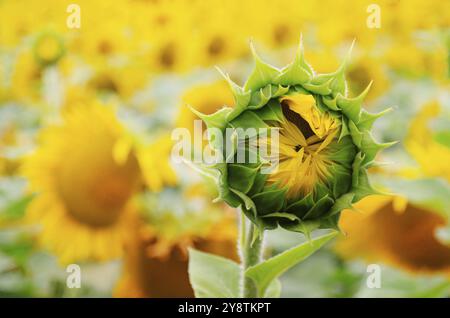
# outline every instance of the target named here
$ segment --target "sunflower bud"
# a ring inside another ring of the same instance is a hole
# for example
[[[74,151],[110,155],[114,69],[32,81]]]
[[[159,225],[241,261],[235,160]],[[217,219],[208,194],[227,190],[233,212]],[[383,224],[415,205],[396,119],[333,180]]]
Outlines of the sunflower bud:
[[[275,228],[279,225],[289,230],[309,235],[312,230],[320,228],[337,228],[340,212],[365,196],[375,193],[368,180],[367,168],[371,166],[378,151],[390,145],[376,143],[370,133],[374,121],[384,113],[371,114],[361,109],[363,101],[369,90],[370,85],[357,97],[348,97],[345,76],[347,58],[335,72],[327,74],[316,74],[306,62],[301,44],[292,64],[280,70],[262,61],[253,50],[256,65],[244,86],[240,87],[224,74],[234,95],[236,105],[232,108],[226,107],[213,114],[206,115],[194,111],[205,123],[208,128],[219,129],[223,134],[223,142],[217,142],[218,138],[210,138],[210,146],[223,154],[225,160],[210,167],[216,170],[219,198],[234,207],[240,206],[248,218],[262,230]],[[239,145],[244,148],[247,154],[256,154],[256,161],[237,161]],[[228,133],[250,128],[258,129],[257,137],[247,133],[239,140],[240,134]],[[276,169],[267,170],[267,163],[276,156],[278,163]],[[268,155],[259,151],[269,144],[272,152]],[[257,139],[257,148],[251,146],[253,139]],[[231,153],[225,145],[234,145]],[[268,129],[270,133],[261,134],[262,129]]]

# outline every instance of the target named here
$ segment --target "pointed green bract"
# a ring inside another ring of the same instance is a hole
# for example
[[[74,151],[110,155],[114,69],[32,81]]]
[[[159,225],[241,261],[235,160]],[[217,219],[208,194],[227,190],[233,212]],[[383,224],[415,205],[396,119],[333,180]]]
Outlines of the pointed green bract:
[[[219,70],[228,83],[237,103],[234,108],[224,108],[212,115],[196,114],[205,121],[207,127],[220,128],[226,138],[225,129],[242,130],[253,128],[257,130],[245,135],[246,142],[261,137],[258,129],[263,128],[277,129],[278,125],[287,120],[281,104],[282,97],[298,94],[310,95],[314,98],[315,106],[321,113],[329,113],[330,118],[337,119],[339,131],[332,143],[328,144],[325,155],[329,162],[327,180],[319,180],[311,193],[288,197],[289,187],[267,182],[269,175],[261,173],[268,161],[257,154],[257,162],[236,164],[237,148],[241,143],[233,139],[225,142],[235,146],[234,151],[228,153],[226,163],[215,165],[218,171],[217,184],[219,188],[219,198],[234,207],[241,206],[244,213],[258,228],[260,232],[280,226],[288,230],[303,233],[308,236],[316,229],[338,229],[339,216],[342,210],[352,208],[352,204],[366,196],[376,192],[370,184],[366,169],[374,164],[375,157],[379,151],[392,145],[392,143],[379,143],[374,140],[370,131],[376,120],[391,110],[372,115],[363,109],[363,102],[371,86],[371,82],[359,95],[352,97],[347,95],[345,73],[350,57],[350,50],[343,62],[335,72],[317,75],[305,60],[301,43],[293,62],[280,70],[264,62],[256,53],[252,45],[252,50],[255,61],[254,68],[243,88],[236,84],[225,74]],[[212,148],[222,151],[222,145],[211,143]],[[237,133],[228,138],[240,138]],[[248,148],[248,153],[255,151]]]
[[[280,73],[280,71],[274,67],[262,61],[260,57],[257,54],[252,44],[251,46],[252,52],[255,62],[255,66],[253,71],[249,77],[244,87],[245,90],[249,90],[254,91],[274,82],[273,79],[277,77]]]
[[[305,62],[302,42],[300,42],[299,48],[295,58],[292,63],[282,70],[281,74],[275,79],[275,83],[277,83],[286,86],[307,83],[312,79],[313,72],[309,65]]]

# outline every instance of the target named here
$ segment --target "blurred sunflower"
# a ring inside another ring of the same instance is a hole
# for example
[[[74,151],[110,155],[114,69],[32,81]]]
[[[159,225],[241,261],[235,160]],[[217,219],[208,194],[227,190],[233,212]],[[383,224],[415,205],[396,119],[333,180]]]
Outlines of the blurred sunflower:
[[[140,162],[147,162],[137,157],[141,150],[136,148],[129,133],[120,123],[111,109],[94,102],[69,108],[63,115],[63,123],[45,129],[41,134],[38,150],[25,161],[24,174],[30,180],[31,190],[37,194],[27,209],[27,217],[31,222],[42,224],[42,230],[39,237],[42,244],[57,254],[63,264],[75,260],[105,260],[119,257],[122,252],[122,243],[130,232],[129,228],[135,212],[132,200],[133,196],[144,184]],[[151,176],[157,178],[166,172],[153,166],[147,168],[157,169],[158,174]]]
[[[354,206],[363,213],[356,213],[352,211],[345,211],[341,218],[340,226],[346,235],[337,242],[337,251],[345,258],[361,257],[369,261],[380,261],[418,273],[441,273],[450,274],[450,246],[439,240],[436,236],[437,229],[448,225],[448,216],[435,206],[431,206],[432,202],[416,202],[401,196],[369,196]],[[408,178],[441,177],[449,181],[450,175],[448,164],[450,157],[450,148],[446,145],[437,141],[432,130],[426,124],[440,112],[437,102],[432,102],[424,107],[412,121],[405,145],[408,151],[419,164],[419,168],[409,169],[403,169],[398,173]]]
[[[0,176],[8,175],[12,175],[16,173],[20,165],[20,159],[16,158],[12,158],[7,155],[7,148],[17,145],[18,141],[18,128],[14,124],[10,124],[0,130]]]
[[[379,96],[385,92],[389,86],[389,81],[385,72],[382,68],[381,63],[377,62],[376,59],[365,56],[360,58],[350,65],[347,75],[349,88],[353,96],[356,95],[372,82],[373,84],[367,95],[367,100],[369,101]]]
[[[198,184],[184,190],[182,194],[171,191],[158,198],[158,204],[146,204],[148,210],[137,227],[139,229],[127,244],[123,273],[116,287],[114,295],[118,297],[194,297],[193,291],[190,285],[188,275],[188,248],[191,247],[203,251],[223,256],[234,260],[238,259],[236,244],[237,230],[234,213],[230,210],[223,206],[215,206],[211,204],[211,194],[207,192],[204,185]],[[177,204],[173,204],[176,199],[183,202],[182,211],[177,211]],[[166,204],[166,200],[171,200],[172,205]]]
[[[227,20],[225,17],[214,21],[208,21],[204,29],[205,30],[197,39],[194,50],[199,53],[195,54],[197,60],[193,63],[197,65],[209,66],[219,62],[241,57],[246,53],[246,43],[242,37],[238,38],[234,35],[238,32],[232,21]],[[230,27],[233,27],[235,31],[231,30]],[[214,19],[214,15],[210,18]]]
[[[175,186],[177,183],[177,177],[170,163],[170,156],[173,146],[173,142],[169,135],[163,134],[145,146],[139,146],[136,150],[139,163],[140,164],[144,181],[147,188],[152,191],[161,191],[166,186]],[[127,147],[126,142],[123,146]]]
[[[4,102],[6,100],[7,94],[5,67],[5,63],[3,63],[3,60],[0,60],[1,61],[0,66],[0,102]]]
[[[22,101],[33,101],[38,102],[42,96],[41,95],[41,89],[43,77],[43,68],[36,60],[32,52],[27,51],[20,53],[15,62],[11,77],[11,94],[14,99]]]
[[[38,34],[33,44],[33,53],[37,61],[43,66],[47,66],[52,65],[58,62],[65,53],[65,46],[63,41],[63,37],[59,34],[55,32],[51,31],[45,31]]]
[[[429,45],[432,47],[421,47],[416,43],[402,39],[390,45],[383,58],[392,70],[405,77],[415,78],[430,77],[439,81],[444,80],[448,78],[447,69],[448,71],[448,49],[445,44],[438,42],[437,44]]]
[[[115,57],[128,58],[136,47],[136,42],[129,26],[130,21],[129,16],[130,11],[122,9],[125,6],[132,6],[131,2],[124,0],[117,0],[113,6],[110,2],[104,1],[83,1],[79,4],[83,9],[82,27],[80,28],[78,33],[72,35],[70,45],[70,51],[82,56],[84,60],[91,64],[104,63],[110,63]],[[99,19],[104,22],[99,24]]]
[[[267,44],[271,48],[277,49],[296,44],[301,30],[305,30],[305,20],[312,15],[315,9],[313,2],[305,2],[300,6],[293,5],[288,1],[279,1],[275,3],[266,0],[267,5],[261,5],[261,1],[249,1],[250,10],[255,11],[254,18],[255,24],[248,34],[251,35]],[[270,7],[270,14],[265,13],[268,7]]]
[[[192,66],[194,55],[193,57],[192,42],[192,35],[188,33],[181,36],[180,35],[183,28],[180,21],[176,25],[172,25],[162,34],[153,40],[152,45],[148,53],[147,57],[149,65],[149,69],[156,73],[171,73],[184,72]]]
[[[450,182],[450,152],[450,146],[448,129],[448,116],[446,116],[438,102],[432,101],[422,107],[419,113],[411,122],[409,132],[405,141],[405,146],[407,150],[419,165],[419,169],[415,169],[414,175],[422,175],[434,177],[441,177]],[[444,124],[447,130],[437,132],[433,132],[430,127],[432,120],[437,119],[439,115],[442,118],[447,118],[447,120]]]
[[[178,116],[176,122],[176,126],[187,128],[192,132],[194,131],[194,120],[199,120],[200,118],[191,111],[186,105],[195,105],[195,108],[201,112],[207,114],[211,114],[225,106],[233,107],[234,103],[234,97],[228,85],[225,81],[219,81],[209,84],[198,85],[191,88],[184,93],[181,99],[181,104]]]
[[[107,93],[116,94],[125,99],[132,97],[134,93],[144,88],[144,86],[147,82],[148,78],[148,70],[143,66],[137,63],[129,62],[124,65],[118,66],[114,66],[103,63],[98,63],[93,66],[93,73],[87,84],[87,88],[98,93]]]
[[[344,211],[341,220],[340,225],[346,237],[339,240],[336,247],[339,254],[346,258],[352,258],[361,257],[370,262],[377,262],[381,261],[391,265],[400,267],[413,272],[430,273],[439,272],[450,274],[450,246],[439,241],[435,235],[438,228],[446,225],[447,220],[436,211],[407,201],[401,197],[379,196],[370,196],[354,206],[363,213],[356,213],[352,211]]]

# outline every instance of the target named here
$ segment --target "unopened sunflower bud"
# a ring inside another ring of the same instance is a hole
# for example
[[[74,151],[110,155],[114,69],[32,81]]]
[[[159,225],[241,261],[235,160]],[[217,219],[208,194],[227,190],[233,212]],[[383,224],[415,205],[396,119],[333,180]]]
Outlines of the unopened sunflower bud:
[[[225,141],[221,144],[211,140],[210,145],[219,151],[225,152],[224,144],[243,144],[248,153],[253,152],[250,141],[255,136],[245,135],[246,140],[238,142],[227,140],[232,134],[225,131],[253,128],[257,129],[266,128],[270,131],[277,130],[279,134],[276,140],[258,135],[258,145],[276,145],[268,156],[258,152],[256,162],[241,162],[236,158],[239,146],[234,148],[234,156],[224,156],[228,159],[213,166],[218,172],[219,197],[233,207],[241,206],[247,217],[262,230],[275,228],[279,225],[287,229],[309,235],[312,230],[319,228],[337,228],[340,212],[365,196],[375,193],[368,180],[367,168],[371,166],[378,151],[391,145],[375,143],[370,133],[373,122],[383,114],[371,114],[361,109],[370,85],[358,96],[348,98],[345,77],[346,59],[336,72],[317,75],[304,59],[302,45],[291,64],[280,70],[265,63],[253,51],[256,67],[242,88],[225,76],[235,97],[235,106],[231,108],[226,107],[211,115],[197,114],[205,123],[208,128],[217,128],[223,131]],[[269,173],[263,173],[268,158],[278,158],[279,165]]]

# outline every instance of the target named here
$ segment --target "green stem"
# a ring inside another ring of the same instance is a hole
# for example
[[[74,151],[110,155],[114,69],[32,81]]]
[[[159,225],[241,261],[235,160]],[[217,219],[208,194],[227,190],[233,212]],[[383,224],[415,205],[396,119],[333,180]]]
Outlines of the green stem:
[[[256,226],[251,222],[248,231],[248,236],[246,232],[247,230],[245,215],[241,220],[241,234],[240,243],[243,272],[242,276],[243,282],[243,297],[250,298],[255,298],[259,296],[257,289],[253,281],[249,278],[245,277],[245,270],[250,267],[255,265],[261,262],[262,256],[262,247],[263,239],[262,235],[257,235],[253,241],[254,234],[255,236]]]

